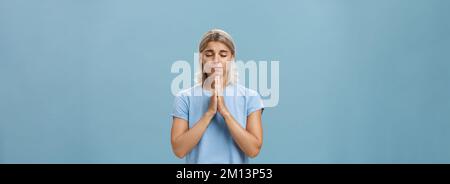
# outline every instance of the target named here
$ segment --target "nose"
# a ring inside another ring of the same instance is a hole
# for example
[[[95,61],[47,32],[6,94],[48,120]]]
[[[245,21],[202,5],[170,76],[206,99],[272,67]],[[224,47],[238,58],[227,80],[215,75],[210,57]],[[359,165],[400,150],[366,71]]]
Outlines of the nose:
[[[213,61],[215,64],[219,63],[220,61],[219,62],[219,57],[218,56],[214,56]]]

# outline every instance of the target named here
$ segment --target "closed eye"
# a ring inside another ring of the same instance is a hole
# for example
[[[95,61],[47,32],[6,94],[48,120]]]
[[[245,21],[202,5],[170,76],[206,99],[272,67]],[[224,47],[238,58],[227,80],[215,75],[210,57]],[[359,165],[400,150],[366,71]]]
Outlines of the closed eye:
[[[210,57],[214,55],[213,54],[211,51],[206,51],[205,54],[206,57]]]
[[[228,56],[228,52],[226,51],[220,51],[220,53],[219,53],[221,57],[227,57]]]

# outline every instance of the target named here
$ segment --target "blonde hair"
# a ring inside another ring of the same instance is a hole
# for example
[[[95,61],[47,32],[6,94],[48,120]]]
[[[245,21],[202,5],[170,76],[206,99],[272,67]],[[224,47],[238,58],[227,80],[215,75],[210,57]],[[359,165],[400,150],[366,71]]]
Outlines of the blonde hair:
[[[212,29],[208,31],[203,35],[199,45],[199,53],[203,52],[204,50],[207,46],[209,42],[215,41],[220,42],[226,45],[230,50],[234,58],[235,58],[235,47],[234,42],[230,34],[220,29]],[[233,61],[227,66],[229,67],[227,71],[227,84],[229,83],[236,84],[237,82],[237,71],[236,66],[234,61]],[[199,56],[200,68],[200,69],[198,73],[197,72],[197,77],[196,82],[198,83],[202,83],[206,80],[207,76],[207,74],[203,72],[203,64]]]

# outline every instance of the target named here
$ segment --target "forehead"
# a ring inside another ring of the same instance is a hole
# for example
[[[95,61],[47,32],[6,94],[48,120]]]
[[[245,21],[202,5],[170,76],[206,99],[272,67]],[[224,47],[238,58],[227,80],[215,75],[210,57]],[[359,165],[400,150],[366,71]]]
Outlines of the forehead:
[[[226,51],[230,51],[230,50],[224,43],[217,41],[212,41],[208,43],[205,49],[205,51],[212,50],[210,51],[215,51],[217,52],[225,50]]]

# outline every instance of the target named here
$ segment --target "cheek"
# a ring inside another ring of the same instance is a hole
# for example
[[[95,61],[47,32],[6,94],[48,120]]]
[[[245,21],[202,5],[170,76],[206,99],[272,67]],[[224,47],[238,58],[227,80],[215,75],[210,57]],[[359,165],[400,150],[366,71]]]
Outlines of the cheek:
[[[212,61],[206,61],[208,60],[202,62],[202,71],[205,73],[213,73],[214,71],[214,69],[212,68],[214,64],[214,62]]]
[[[220,59],[220,63],[224,66],[232,60],[232,57],[228,56],[229,57],[221,57]]]
[[[232,57],[230,56],[226,56],[228,57],[222,57],[223,62],[224,61],[228,61],[232,60]]]
[[[208,58],[204,58],[201,60],[202,68],[206,67],[204,66],[207,65],[208,65],[212,63],[213,62],[207,59]]]

